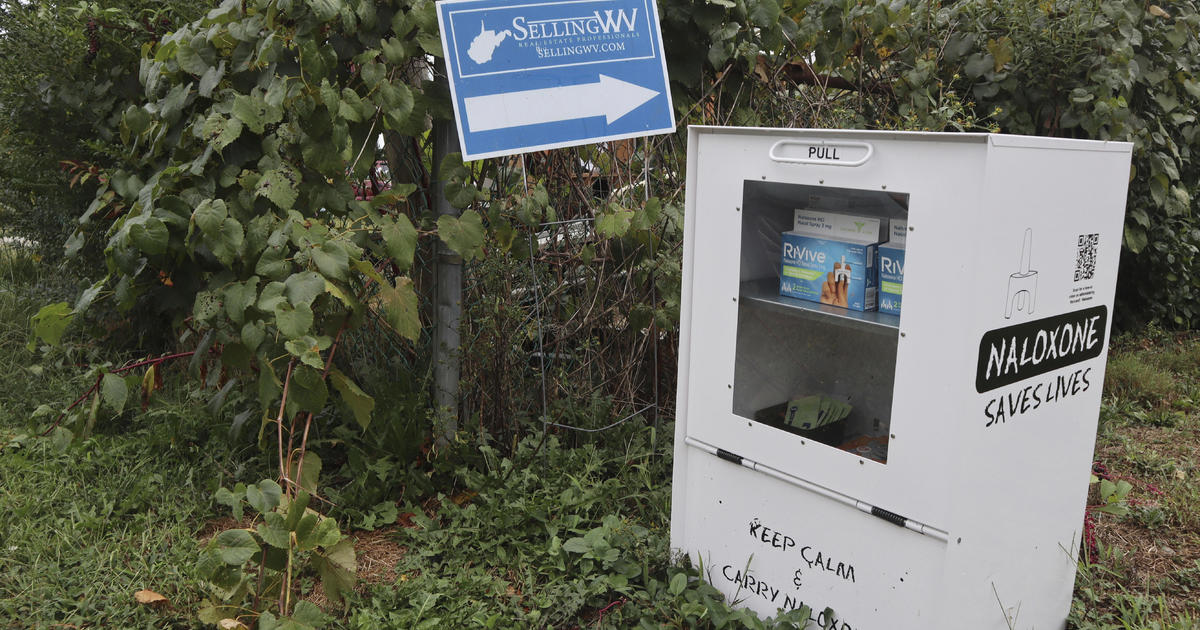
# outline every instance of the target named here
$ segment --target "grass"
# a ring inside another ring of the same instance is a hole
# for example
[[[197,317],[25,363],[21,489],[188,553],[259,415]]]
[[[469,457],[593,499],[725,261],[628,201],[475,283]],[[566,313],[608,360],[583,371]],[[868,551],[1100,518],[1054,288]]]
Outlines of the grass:
[[[197,550],[196,533],[213,514],[212,491],[249,472],[234,463],[246,458],[218,440],[208,439],[213,423],[184,389],[169,390],[145,414],[137,410],[103,422],[91,437],[71,443],[61,431],[42,438],[48,420],[30,421],[41,403],[64,405],[89,387],[75,363],[88,360],[86,349],[54,354],[47,360],[26,348],[28,319],[46,301],[69,298],[70,284],[51,279],[18,252],[0,248],[0,370],[5,376],[0,392],[0,627],[110,627],[133,628],[195,627],[194,610],[202,592],[192,575]],[[145,588],[166,596],[170,604],[148,607],[135,602],[134,593]]]
[[[1123,516],[1099,515],[1096,530],[1099,554],[1081,564],[1070,627],[1091,630],[1138,628],[1176,630],[1200,628],[1200,482],[1200,409],[1200,336],[1151,330],[1116,341],[1105,376],[1106,393],[1095,457],[1114,479],[1124,479],[1134,485],[1129,497],[1129,513]]]

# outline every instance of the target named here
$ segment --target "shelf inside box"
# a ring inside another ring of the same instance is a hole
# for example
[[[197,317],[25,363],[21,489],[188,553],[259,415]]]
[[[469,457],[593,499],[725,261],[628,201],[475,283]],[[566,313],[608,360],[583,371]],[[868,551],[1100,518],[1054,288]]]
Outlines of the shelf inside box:
[[[874,332],[895,331],[899,326],[899,316],[875,311],[861,312],[815,302],[786,297],[779,294],[779,280],[774,277],[740,283],[740,296],[744,303],[780,310],[826,322]]]

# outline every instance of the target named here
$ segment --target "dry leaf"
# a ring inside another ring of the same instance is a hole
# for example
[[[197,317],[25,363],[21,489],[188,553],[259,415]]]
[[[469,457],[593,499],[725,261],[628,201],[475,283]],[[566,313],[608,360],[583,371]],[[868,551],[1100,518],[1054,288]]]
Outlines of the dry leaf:
[[[1179,480],[1186,480],[1187,475],[1186,471],[1177,469],[1174,473],[1175,478]]]
[[[452,502],[461,507],[472,500],[478,493],[470,490],[466,490],[459,493],[451,498]]]
[[[767,71],[766,59],[764,55],[759,55],[756,60],[755,73],[764,83],[770,84],[770,77]]]
[[[228,618],[218,621],[217,626],[222,630],[248,630],[247,626],[236,619]]]
[[[1162,18],[1171,18],[1170,14],[1160,7],[1156,5],[1150,5],[1148,9],[1149,13],[1155,16]]]
[[[135,599],[139,604],[155,606],[164,606],[169,604],[169,600],[164,596],[151,590],[139,590],[134,595]]]

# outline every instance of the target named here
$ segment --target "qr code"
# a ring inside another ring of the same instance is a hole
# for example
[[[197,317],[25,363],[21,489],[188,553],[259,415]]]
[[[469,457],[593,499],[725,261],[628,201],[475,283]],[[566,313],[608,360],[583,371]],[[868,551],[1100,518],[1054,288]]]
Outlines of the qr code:
[[[1095,274],[1096,258],[1096,252],[1099,240],[1099,234],[1087,234],[1078,236],[1078,245],[1074,278],[1076,282],[1093,279]]]

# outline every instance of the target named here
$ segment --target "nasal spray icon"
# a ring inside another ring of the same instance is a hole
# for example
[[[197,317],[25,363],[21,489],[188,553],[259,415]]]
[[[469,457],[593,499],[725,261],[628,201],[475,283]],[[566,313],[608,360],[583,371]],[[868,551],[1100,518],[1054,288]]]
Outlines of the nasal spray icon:
[[[1014,308],[1031,316],[1035,310],[1038,271],[1030,269],[1031,264],[1033,228],[1026,228],[1022,250],[1020,271],[1010,275],[1008,282],[1005,317],[1011,320]]]
[[[845,281],[849,283],[851,274],[850,270],[845,260],[845,255],[842,255],[840,266],[835,264],[834,277],[835,282]]]

